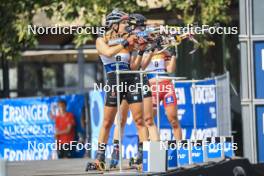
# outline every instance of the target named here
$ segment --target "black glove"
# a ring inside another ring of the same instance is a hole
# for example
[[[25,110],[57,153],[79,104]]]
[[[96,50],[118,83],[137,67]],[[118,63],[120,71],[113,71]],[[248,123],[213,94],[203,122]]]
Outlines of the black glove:
[[[162,50],[163,49],[161,45],[162,45],[162,38],[163,37],[159,36],[158,37],[156,40],[156,42],[158,50]]]
[[[153,52],[157,47],[157,43],[155,42],[153,43],[151,43],[151,45],[148,50]]]
[[[123,40],[121,43],[121,46],[122,44],[124,48],[128,47],[129,46],[129,42],[127,40]]]
[[[168,51],[170,52],[171,56],[176,56],[176,50],[175,46],[173,46],[169,48]]]
[[[138,53],[139,56],[143,56],[143,55],[145,51],[146,50],[139,50]]]

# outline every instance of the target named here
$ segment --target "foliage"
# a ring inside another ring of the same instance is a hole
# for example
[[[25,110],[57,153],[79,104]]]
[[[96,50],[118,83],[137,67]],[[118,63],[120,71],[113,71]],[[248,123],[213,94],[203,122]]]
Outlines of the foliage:
[[[15,59],[19,56],[20,52],[26,48],[36,45],[36,41],[34,36],[27,34],[27,27],[31,22],[37,8],[48,4],[43,2],[45,1],[37,0],[33,1],[29,0],[21,0],[13,1],[3,0],[0,4],[0,57],[7,59]]]
[[[231,21],[231,17],[228,13],[229,8],[231,4],[231,0],[170,0],[170,2],[167,6],[166,9],[170,11],[174,11],[178,14],[177,17],[183,21],[185,25],[187,24],[191,24],[206,25],[213,26],[217,24],[227,24]],[[206,52],[209,46],[214,46],[214,41],[210,40],[211,36],[209,35],[200,35],[195,37],[200,41],[201,46],[204,50],[204,52]]]
[[[39,10],[44,11],[49,18],[56,17],[63,21],[71,22],[77,18],[84,22],[85,25],[92,26],[97,26],[101,24],[101,20],[105,14],[117,7],[127,12],[144,12],[149,10],[148,6],[139,6],[137,2],[138,1],[148,2],[152,0],[70,0],[65,1],[59,0],[49,0],[45,1],[39,0],[18,0],[14,1],[6,0],[1,0],[0,7],[0,57],[7,59],[16,59],[19,53],[25,49],[36,45],[36,37],[27,33],[27,28],[29,24],[32,24],[33,17]],[[195,22],[211,25],[216,22],[227,23],[229,22],[231,18],[228,14],[228,9],[232,0],[170,0],[164,8],[168,11],[176,13],[177,18],[183,21],[184,24],[189,24]],[[79,46],[85,43],[89,40],[91,40],[91,36],[85,35],[76,35],[74,41],[77,46]],[[210,41],[208,41],[203,44],[210,43]]]

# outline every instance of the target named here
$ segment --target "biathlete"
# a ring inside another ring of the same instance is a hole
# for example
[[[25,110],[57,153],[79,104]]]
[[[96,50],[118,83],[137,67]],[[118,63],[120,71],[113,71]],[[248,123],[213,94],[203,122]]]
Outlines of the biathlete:
[[[152,100],[153,104],[154,114],[156,114],[157,103],[161,103],[157,101],[157,91],[159,91],[159,101],[162,101],[164,106],[167,117],[171,125],[173,130],[173,134],[176,140],[182,140],[182,134],[181,127],[179,121],[177,117],[177,101],[175,93],[175,88],[170,79],[158,79],[158,88],[156,85],[156,78],[157,74],[147,74],[152,91]],[[171,48],[170,52],[167,50],[161,51],[162,49],[160,42],[157,42],[156,49],[155,47],[154,53],[150,53],[151,57],[146,54],[143,58],[142,64],[142,68],[146,71],[155,72],[160,72],[159,76],[168,76],[167,73],[171,73],[175,72],[176,68],[176,52],[175,47]]]
[[[131,70],[130,67],[134,67],[134,63],[135,59],[131,59],[131,51],[137,36],[131,35],[125,39],[124,35],[128,26],[128,14],[118,10],[113,10],[106,18],[106,26],[107,30],[104,36],[97,38],[96,43],[96,48],[104,65],[107,76],[107,84],[111,87],[115,87],[113,91],[107,92],[106,93],[104,111],[104,117],[102,125],[100,129],[99,137],[98,142],[98,149],[96,153],[96,159],[94,163],[88,163],[86,170],[95,169],[102,170],[105,162],[105,152],[110,130],[113,124],[117,110],[117,101],[116,76],[115,72],[117,63],[119,66],[119,70]],[[147,130],[145,126],[142,111],[143,113],[142,95],[141,90],[128,92],[122,91],[120,93],[120,97],[122,100],[126,100],[132,113],[133,118],[136,126],[138,130],[139,139],[141,143],[148,140],[147,134]],[[120,74],[120,85],[135,85],[140,82],[139,75],[124,74]]]
[[[159,135],[158,130],[154,122],[153,115],[152,95],[150,89],[146,90],[143,89],[143,115],[145,124],[148,130],[148,139],[152,141],[159,141]],[[130,30],[134,32],[134,33],[142,31],[144,31],[146,27],[146,19],[143,15],[139,14],[131,14],[129,15],[130,19],[129,21],[130,23]],[[113,142],[114,143],[114,147],[111,156],[111,162],[110,167],[116,167],[119,161],[119,138],[118,134],[119,134],[118,128],[119,127],[115,126]],[[140,69],[142,62],[142,58],[145,49],[144,46],[142,48],[143,43],[147,41],[141,41],[145,39],[140,38],[138,42],[137,43],[138,47],[138,51],[136,51],[137,55],[136,60],[134,66],[135,67],[131,67],[132,70],[136,70]],[[123,137],[124,128],[126,124],[128,112],[129,110],[129,105],[127,101],[123,101],[120,107],[122,119],[121,123],[122,135]],[[138,151],[135,164],[141,164],[142,162],[142,155],[143,147],[142,143],[139,143],[138,147]],[[150,87],[147,76],[143,74],[143,85],[146,86]]]

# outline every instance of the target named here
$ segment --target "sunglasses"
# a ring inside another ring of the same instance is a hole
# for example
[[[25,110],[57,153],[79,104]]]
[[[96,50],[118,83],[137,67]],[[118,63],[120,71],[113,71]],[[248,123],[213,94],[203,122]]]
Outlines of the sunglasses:
[[[119,23],[122,24],[128,24],[128,20],[123,20]]]

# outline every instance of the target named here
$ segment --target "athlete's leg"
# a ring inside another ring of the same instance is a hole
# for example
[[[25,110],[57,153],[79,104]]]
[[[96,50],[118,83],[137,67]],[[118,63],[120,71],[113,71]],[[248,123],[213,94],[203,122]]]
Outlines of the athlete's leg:
[[[110,164],[110,168],[116,167],[119,161],[119,130],[118,125],[117,122],[114,130],[113,151],[112,149],[112,151]],[[127,115],[129,108],[128,104],[126,100],[123,100],[120,106],[121,116],[122,120],[121,118],[121,137],[123,137],[124,129],[126,123],[127,117]],[[116,114],[115,120],[118,122],[118,114]]]
[[[105,162],[105,156],[106,146],[108,139],[110,130],[114,121],[115,116],[117,109],[116,107],[110,106],[105,105],[104,110],[104,117],[102,125],[100,129],[100,131],[98,141],[98,149],[96,153],[96,158],[95,163],[100,164],[100,162]]]
[[[122,135],[120,136],[123,136],[125,124],[126,124],[128,112],[129,110],[129,106],[126,100],[123,100],[120,107],[121,115],[122,118],[121,125],[122,132],[121,133]],[[114,131],[114,140],[119,140],[119,134],[118,136],[119,132],[118,125],[116,125]],[[115,118],[117,121],[118,115],[117,113]]]
[[[148,140],[148,131],[145,125],[143,115],[143,109],[142,90],[135,86],[134,89],[128,92],[126,98],[129,104],[129,108],[132,114],[132,116],[138,131],[139,140],[137,157],[137,162],[135,162],[139,164],[142,163],[143,155],[143,142]],[[139,75],[135,75],[135,77],[134,78],[130,80],[130,85],[137,85],[137,83],[140,83]]]
[[[152,101],[152,97],[145,97],[143,101],[144,107],[144,113],[143,117],[144,115],[145,124],[148,130],[149,134],[149,139],[152,141],[159,141],[159,135],[158,130],[154,122],[153,105]]]
[[[159,101],[158,103],[157,90],[158,90],[161,88],[156,89],[158,88],[156,88],[156,81],[153,82],[153,80],[150,85],[153,86],[155,86],[152,90],[152,108],[153,120],[156,116],[157,118],[157,104],[159,104],[162,99],[160,98],[162,97],[164,93],[160,92],[159,93]],[[158,127],[157,125],[161,125],[159,124],[156,125],[157,129],[158,132]],[[160,87],[160,85],[158,85],[159,87]]]
[[[100,129],[98,141],[98,149],[96,153],[96,162],[100,162],[105,160],[105,155],[106,145],[108,141],[110,130],[114,122],[116,113],[117,111],[117,96],[116,89],[114,89],[111,91],[106,92],[105,97],[104,116],[102,124]],[[111,86],[116,84],[115,80],[113,80],[109,79],[107,83],[110,87]],[[122,97],[122,95],[119,96]]]
[[[171,85],[171,89],[168,92],[163,98],[163,102],[167,117],[172,127],[174,136],[176,140],[181,140],[182,138],[182,132],[181,128],[177,115],[177,99],[175,94],[174,87],[171,83],[166,84],[169,85]]]
[[[143,107],[142,102],[136,102],[138,103],[133,103],[129,104],[129,109],[131,110],[132,116],[134,120],[135,124],[137,128],[140,142],[147,141],[148,139],[147,129],[144,123],[143,114]]]
[[[101,143],[107,143],[109,135],[110,130],[113,124],[117,110],[117,107],[105,106],[104,109],[104,116],[103,123],[100,130],[98,142]]]
[[[136,156],[136,162],[134,163],[141,164],[143,160],[143,142],[148,140],[148,131],[145,125],[143,115],[143,106],[142,102],[139,102],[135,103],[129,104],[129,109],[130,109],[136,126],[138,131],[139,140],[138,147],[138,152]]]
[[[171,105],[167,105],[165,108],[166,114],[169,121],[173,129],[173,133],[176,140],[181,140],[182,138],[182,132],[181,127],[179,121],[177,117],[177,106],[176,106],[172,104]]]

